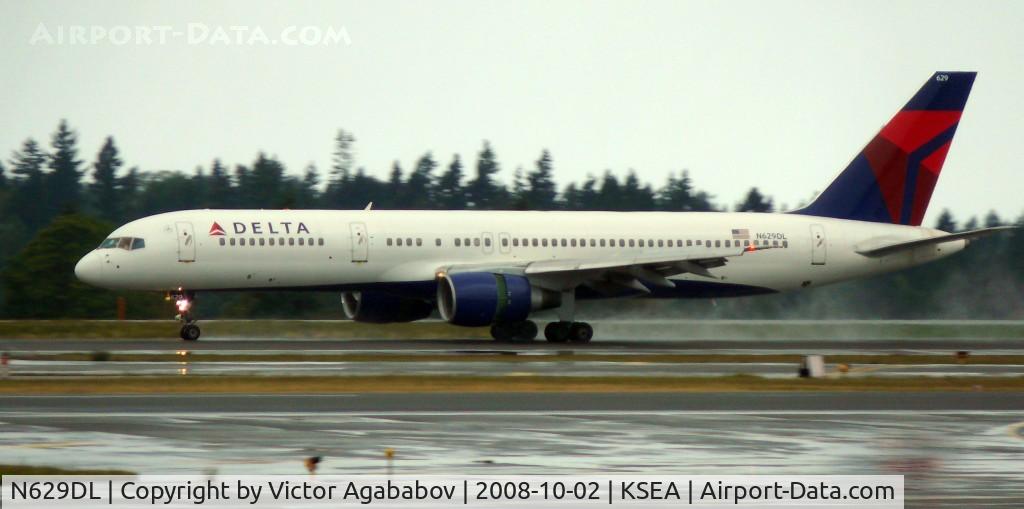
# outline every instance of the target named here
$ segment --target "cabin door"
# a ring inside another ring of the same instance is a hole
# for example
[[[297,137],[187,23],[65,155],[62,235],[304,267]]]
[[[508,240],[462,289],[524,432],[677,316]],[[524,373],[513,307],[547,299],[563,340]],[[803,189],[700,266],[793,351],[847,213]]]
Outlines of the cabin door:
[[[189,222],[176,222],[178,253],[178,262],[194,262],[196,258],[196,243],[193,225]]]
[[[819,224],[813,224],[810,226],[811,238],[811,248],[812,254],[811,261],[812,265],[825,265],[827,257],[827,242],[824,227]]]
[[[360,222],[350,223],[351,249],[351,262],[368,262],[368,237],[365,224]]]

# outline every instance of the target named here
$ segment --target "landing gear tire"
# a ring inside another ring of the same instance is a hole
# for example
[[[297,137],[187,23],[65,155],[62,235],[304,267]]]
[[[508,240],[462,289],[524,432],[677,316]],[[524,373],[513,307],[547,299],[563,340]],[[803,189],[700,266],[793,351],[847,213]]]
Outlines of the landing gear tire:
[[[180,336],[183,340],[190,341],[195,341],[199,338],[201,333],[200,329],[197,325],[193,324],[187,324],[183,325],[180,331]]]
[[[527,320],[522,322],[502,323],[496,323],[491,326],[490,332],[492,337],[497,341],[507,342],[512,341],[522,341],[526,342],[533,341],[537,335],[538,329],[535,322]]]
[[[568,335],[570,341],[580,343],[586,343],[590,342],[593,336],[593,328],[588,323],[582,322],[575,322],[570,327]]]
[[[563,322],[551,322],[545,327],[544,334],[547,341],[554,343],[563,343],[569,340],[571,327],[571,322]]]

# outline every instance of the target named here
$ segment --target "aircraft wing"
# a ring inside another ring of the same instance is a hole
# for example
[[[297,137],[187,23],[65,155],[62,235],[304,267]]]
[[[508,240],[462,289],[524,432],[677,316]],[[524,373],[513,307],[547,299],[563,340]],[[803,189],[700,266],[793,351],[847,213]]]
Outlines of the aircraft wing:
[[[652,255],[636,257],[617,257],[598,259],[572,259],[527,261],[520,264],[489,265],[457,265],[446,268],[446,272],[483,271],[524,275],[543,286],[557,289],[585,285],[601,292],[610,294],[623,290],[632,290],[646,293],[651,291],[644,283],[671,288],[676,285],[667,277],[687,273],[718,279],[710,270],[725,265],[729,258],[764,249],[765,248],[744,247],[725,248],[700,248],[663,255]]]
[[[939,244],[952,241],[979,238],[1003,231],[1018,229],[1019,226],[999,226],[921,239],[909,241],[887,242],[883,241],[869,244],[856,249],[856,253],[870,257],[879,257],[923,246]]]

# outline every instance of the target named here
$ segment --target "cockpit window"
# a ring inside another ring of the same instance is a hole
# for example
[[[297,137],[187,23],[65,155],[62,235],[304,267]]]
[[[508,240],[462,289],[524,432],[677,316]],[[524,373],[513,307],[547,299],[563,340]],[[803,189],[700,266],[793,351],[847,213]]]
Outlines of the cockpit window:
[[[112,237],[104,240],[97,249],[109,249],[118,248],[126,250],[135,250],[145,248],[145,242],[143,238],[121,237]]]

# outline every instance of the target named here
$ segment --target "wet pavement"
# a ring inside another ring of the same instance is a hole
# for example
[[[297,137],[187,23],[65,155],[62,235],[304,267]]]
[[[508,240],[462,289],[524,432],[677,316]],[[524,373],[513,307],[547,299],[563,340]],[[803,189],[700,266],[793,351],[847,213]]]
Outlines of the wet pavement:
[[[302,457],[324,455],[321,473],[385,473],[384,448],[396,449],[395,474],[584,474],[588,473],[771,474],[905,474],[908,507],[1018,507],[1024,496],[1024,413],[1021,395],[977,394],[726,394],[692,395],[394,395],[276,396],[0,397],[0,454],[6,463],[119,468],[146,473],[303,473]]]
[[[580,376],[694,377],[745,374],[774,378],[793,378],[799,367],[794,363],[669,363],[647,362],[639,354],[635,360],[624,362],[582,361],[545,361],[542,356],[536,356],[536,360],[509,362],[428,361],[424,362],[141,362],[14,360],[9,367],[9,375],[18,377],[219,375],[272,376],[364,376],[399,375]],[[1024,376],[1024,365],[973,365],[969,364],[903,365],[862,364],[853,366],[843,377],[953,376],[968,377],[997,376]],[[835,365],[829,365],[827,369],[835,375]]]

